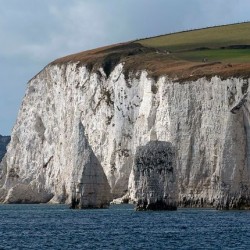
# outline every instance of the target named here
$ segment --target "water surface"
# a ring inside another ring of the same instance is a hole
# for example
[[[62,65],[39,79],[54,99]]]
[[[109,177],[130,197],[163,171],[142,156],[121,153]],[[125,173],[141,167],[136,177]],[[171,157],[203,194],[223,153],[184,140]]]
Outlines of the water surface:
[[[220,211],[200,209],[180,209],[176,211],[146,212],[135,212],[132,205],[112,205],[110,209],[92,210],[70,210],[66,205],[0,205],[0,249],[141,249],[250,249],[250,211]]]

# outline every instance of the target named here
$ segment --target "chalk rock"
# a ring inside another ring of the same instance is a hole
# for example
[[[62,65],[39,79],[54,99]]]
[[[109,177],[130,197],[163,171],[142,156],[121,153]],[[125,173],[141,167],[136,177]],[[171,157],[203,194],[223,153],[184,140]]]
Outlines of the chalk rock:
[[[44,203],[46,202],[53,197],[53,194],[50,194],[41,188],[42,189],[38,189],[38,187],[31,182],[30,184],[18,184],[13,187],[9,190],[4,202],[5,203]]]
[[[83,125],[80,122],[79,127],[79,134],[77,148],[75,149],[76,155],[76,159],[74,171],[73,176],[74,177],[72,201],[71,208],[104,208],[108,207],[111,200],[110,189],[107,178],[99,161],[95,155],[93,151],[89,145],[87,138],[85,138]]]
[[[136,151],[132,173],[131,181],[133,184],[131,187],[131,199],[135,201],[137,205],[137,210],[176,210],[178,201],[178,188],[176,175],[175,152],[173,145],[169,142],[157,141],[150,141],[144,146],[139,146]]]
[[[30,195],[20,199],[26,202],[53,202],[70,204],[75,184],[84,183],[88,189],[99,190],[98,183],[105,188],[101,198],[96,199],[106,202],[109,195],[109,190],[104,177],[106,176],[112,199],[123,197],[129,191],[133,200],[138,188],[145,191],[134,182],[139,179],[141,184],[144,180],[130,177],[137,147],[144,146],[152,140],[168,142],[174,147],[176,176],[178,187],[179,206],[190,207],[216,207],[221,209],[240,208],[250,208],[250,116],[249,79],[236,78],[222,79],[216,76],[209,79],[203,78],[193,81],[182,82],[165,76],[160,77],[157,81],[149,77],[146,70],[124,75],[124,66],[121,62],[107,75],[101,67],[93,72],[84,65],[76,62],[49,65],[29,82],[11,137],[5,159],[0,165],[0,201],[20,202],[16,187],[21,187],[22,192],[34,192],[36,197]],[[85,174],[93,177],[89,183],[83,178]]]

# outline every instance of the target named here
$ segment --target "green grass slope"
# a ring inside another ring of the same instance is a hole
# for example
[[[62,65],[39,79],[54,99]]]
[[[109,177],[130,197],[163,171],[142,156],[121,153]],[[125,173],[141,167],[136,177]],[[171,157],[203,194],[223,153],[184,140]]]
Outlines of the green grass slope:
[[[250,78],[250,22],[247,23],[235,24],[188,31],[171,34],[124,43],[112,45],[63,57],[56,60],[50,64],[63,64],[71,62],[76,62],[80,65],[82,64],[88,67],[91,72],[97,72],[101,66],[108,77],[114,68],[119,63],[124,63],[124,72],[126,77],[134,73],[142,70],[146,70],[150,76],[156,79],[160,76],[165,75],[180,82],[184,82],[204,77],[210,78],[216,75],[225,78],[233,77]]]
[[[166,50],[171,52],[178,58],[193,61],[200,61],[206,58],[209,61],[232,62],[230,63],[250,62],[250,22],[242,23],[208,28],[165,35],[141,40],[137,41],[142,45],[146,47],[156,48],[162,51]]]

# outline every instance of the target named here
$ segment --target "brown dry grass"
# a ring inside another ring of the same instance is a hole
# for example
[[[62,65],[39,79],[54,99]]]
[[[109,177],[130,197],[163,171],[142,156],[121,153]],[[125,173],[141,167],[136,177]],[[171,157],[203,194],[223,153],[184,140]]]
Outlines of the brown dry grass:
[[[112,45],[85,51],[77,53],[70,55],[57,59],[50,64],[62,64],[72,62],[82,62],[86,63],[89,61],[87,60],[93,61],[96,59],[101,58],[106,54],[108,54],[110,50],[110,49],[115,50],[116,50],[116,46],[117,47],[123,46],[123,44],[115,44],[117,45]]]
[[[157,54],[153,55],[151,53],[147,55],[138,55],[133,58],[129,58],[125,59],[125,70],[134,72],[146,69],[151,77],[156,78],[160,76],[165,75],[178,81],[182,82],[192,80],[196,80],[203,77],[210,78],[217,75],[223,79],[233,77],[250,78],[250,63],[237,63],[231,64],[219,62],[208,63],[198,62],[193,62],[181,60],[175,58],[168,55],[165,56]]]
[[[156,78],[165,75],[178,81],[183,82],[204,77],[210,78],[216,75],[224,79],[232,77],[250,78],[250,63],[236,63],[216,62],[208,63],[189,61],[176,57],[176,54],[170,54],[154,48],[149,48],[137,43],[133,43],[129,43],[117,44],[75,54],[58,59],[50,64],[63,64],[71,62],[77,62],[81,65],[86,65],[91,72],[98,71],[99,67],[103,67],[106,74],[108,76],[117,64],[121,62],[126,63],[124,68],[126,77],[130,73],[135,73],[142,70],[147,70],[150,77]]]

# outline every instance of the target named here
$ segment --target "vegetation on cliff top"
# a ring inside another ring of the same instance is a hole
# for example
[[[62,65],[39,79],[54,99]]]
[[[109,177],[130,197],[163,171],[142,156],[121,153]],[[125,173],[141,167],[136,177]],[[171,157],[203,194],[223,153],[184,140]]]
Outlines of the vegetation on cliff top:
[[[51,64],[60,64],[74,61],[85,64],[92,70],[97,70],[101,65],[108,76],[114,67],[120,62],[125,62],[125,73],[137,72],[135,71],[146,69],[152,77],[157,77],[163,75],[167,75],[179,81],[194,80],[201,77],[210,77],[217,75],[223,78],[234,77],[250,77],[250,22],[245,23],[234,24],[176,33],[138,40],[131,42],[109,46],[79,53],[61,58]]]
[[[209,60],[218,60],[226,62],[250,62],[250,23],[243,23],[239,24],[235,24],[215,27],[196,30],[165,35],[160,36],[147,39],[139,40],[140,44],[146,47],[151,47],[173,52],[178,57],[182,59],[194,61],[200,61],[204,59],[204,55]]]

